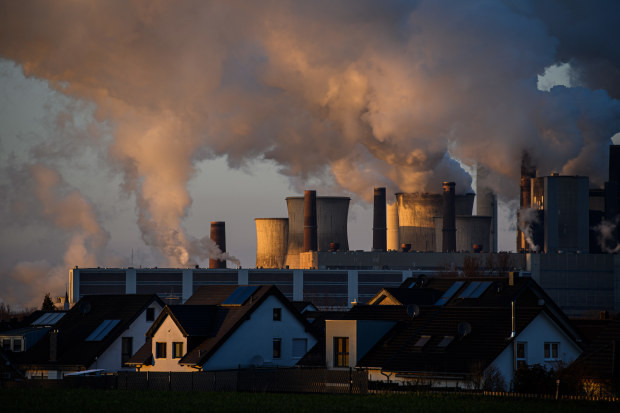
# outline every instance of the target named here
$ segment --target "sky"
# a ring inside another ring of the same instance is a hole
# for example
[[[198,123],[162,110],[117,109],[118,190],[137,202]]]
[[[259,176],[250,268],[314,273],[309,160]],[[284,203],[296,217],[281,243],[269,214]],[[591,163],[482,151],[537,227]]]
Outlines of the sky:
[[[527,150],[542,175],[553,173],[588,175],[593,188],[607,180],[607,156],[612,137],[620,131],[620,50],[615,43],[620,36],[620,3],[613,1],[544,0],[294,1],[96,1],[0,1],[0,301],[15,306],[39,306],[45,293],[64,295],[70,267],[177,266],[207,265],[208,257],[226,258],[245,267],[254,266],[256,242],[254,218],[287,217],[285,198],[315,188],[319,195],[350,195],[349,248],[371,249],[372,187],[385,186],[389,192],[439,191],[442,180],[456,181],[458,193],[471,190],[474,179],[469,172],[478,165],[490,172],[484,183],[497,193],[501,204],[500,250],[513,250],[520,158]],[[228,255],[223,255],[209,239],[209,221],[226,221]]]

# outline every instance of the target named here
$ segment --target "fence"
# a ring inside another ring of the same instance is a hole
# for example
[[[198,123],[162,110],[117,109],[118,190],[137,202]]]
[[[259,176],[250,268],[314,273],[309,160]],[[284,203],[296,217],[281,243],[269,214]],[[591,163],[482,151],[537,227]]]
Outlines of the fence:
[[[368,380],[366,372],[354,370],[300,369],[250,369],[207,372],[119,372],[117,378],[117,388],[125,390],[153,390],[192,391],[230,391],[265,392],[322,393],[337,393],[364,394],[368,393]]]

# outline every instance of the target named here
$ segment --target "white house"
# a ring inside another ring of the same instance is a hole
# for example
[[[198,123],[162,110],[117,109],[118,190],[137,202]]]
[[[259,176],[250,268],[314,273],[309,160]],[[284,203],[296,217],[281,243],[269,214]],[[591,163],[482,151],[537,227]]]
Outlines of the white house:
[[[266,366],[279,366],[286,367],[295,365],[317,341],[310,325],[275,286],[253,286],[216,286],[202,287],[183,305],[167,306],[147,334],[147,342],[129,362],[141,371],[176,371],[219,370]]]

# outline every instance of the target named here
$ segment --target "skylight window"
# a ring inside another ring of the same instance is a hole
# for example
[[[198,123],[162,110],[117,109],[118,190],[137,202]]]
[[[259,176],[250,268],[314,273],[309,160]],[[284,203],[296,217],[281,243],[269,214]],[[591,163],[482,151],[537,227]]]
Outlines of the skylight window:
[[[444,337],[438,345],[438,347],[443,348],[447,347],[454,339],[454,336],[444,336]]]
[[[242,306],[258,288],[258,286],[240,286],[233,291],[228,298],[222,302],[222,305],[227,306]]]
[[[63,312],[55,312],[51,313],[47,313],[41,316],[31,323],[31,325],[35,326],[36,325],[54,325],[66,314]]]
[[[415,344],[414,346],[419,348],[424,347],[429,340],[430,340],[431,336],[426,335],[422,335]]]
[[[86,339],[85,341],[99,341],[103,340],[114,327],[120,323],[120,320],[104,320]]]
[[[470,296],[470,298],[479,298],[488,288],[492,283],[490,282],[492,281],[484,281],[486,282],[481,282],[480,284],[473,292]]]
[[[463,286],[465,282],[463,281],[457,281],[451,286],[435,304],[437,306],[442,306],[447,303],[454,294]]]
[[[459,298],[468,298],[472,294],[475,289],[479,287],[480,283],[479,281],[474,281],[469,284],[459,296]]]

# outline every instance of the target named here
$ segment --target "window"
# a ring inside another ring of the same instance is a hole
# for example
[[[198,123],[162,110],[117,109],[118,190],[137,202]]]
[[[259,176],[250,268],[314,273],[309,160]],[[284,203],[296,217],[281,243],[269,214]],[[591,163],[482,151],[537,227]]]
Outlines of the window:
[[[122,337],[122,346],[121,365],[125,365],[129,359],[130,359],[133,354],[133,338],[131,337]]]
[[[559,348],[559,343],[555,342],[545,342],[544,345],[544,359],[547,360],[558,360]]]
[[[155,315],[155,309],[153,308],[147,308],[146,313],[146,321],[154,321]]]
[[[422,347],[430,340],[431,336],[427,335],[422,335],[414,345],[416,347]]]
[[[6,351],[10,351],[11,349],[11,340],[9,339],[3,339],[2,342],[2,349]]]
[[[278,359],[281,358],[281,339],[279,338],[274,338],[273,341],[273,357],[274,359]]]
[[[273,321],[281,321],[281,308],[273,308]]]
[[[334,367],[349,367],[349,337],[334,337]]]
[[[292,357],[295,358],[301,358],[306,354],[307,350],[307,339],[305,338],[293,338],[292,343]]]
[[[172,357],[173,358],[179,358],[183,357],[183,342],[173,342]]]
[[[156,358],[166,358],[167,356],[167,343],[163,342],[156,342]]]
[[[22,350],[22,340],[20,339],[13,339],[13,351],[16,352],[21,352]]]
[[[516,345],[516,367],[519,368],[523,367],[527,367],[528,363],[527,362],[527,343],[525,342],[517,342]]]
[[[454,339],[454,336],[444,336],[443,338],[438,345],[438,347],[443,348],[447,347]]]

